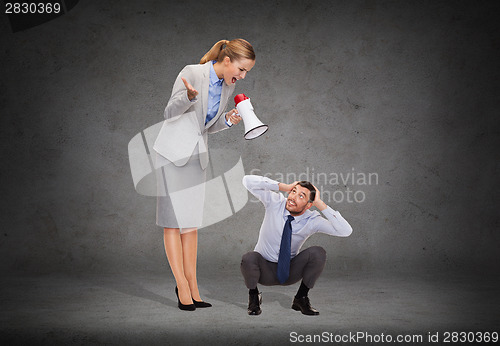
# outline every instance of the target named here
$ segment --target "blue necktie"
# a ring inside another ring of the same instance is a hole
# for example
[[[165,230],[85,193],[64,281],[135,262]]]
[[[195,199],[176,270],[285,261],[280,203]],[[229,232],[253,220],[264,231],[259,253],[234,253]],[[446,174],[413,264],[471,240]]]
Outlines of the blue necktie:
[[[288,219],[285,223],[282,236],[278,260],[277,273],[277,277],[281,285],[288,279],[289,275],[291,255],[291,238],[292,232],[291,221],[294,220],[294,216],[288,215]]]

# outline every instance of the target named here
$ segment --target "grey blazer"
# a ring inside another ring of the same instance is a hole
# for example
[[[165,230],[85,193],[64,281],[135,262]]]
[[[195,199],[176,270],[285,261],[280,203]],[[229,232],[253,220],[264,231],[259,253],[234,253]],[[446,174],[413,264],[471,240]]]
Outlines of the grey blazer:
[[[229,98],[233,93],[235,85],[228,86],[223,82],[219,109],[215,117],[205,125],[205,121],[207,113],[210,67],[211,61],[204,64],[188,65],[180,72],[175,81],[170,99],[164,111],[165,120],[153,146],[154,150],[178,166],[184,166],[191,156],[197,144],[199,145],[199,155],[201,168],[205,169],[208,164],[207,134],[217,132],[229,128],[225,121],[225,110]],[[187,96],[187,92],[181,77],[185,78],[199,93],[196,98],[190,101]]]

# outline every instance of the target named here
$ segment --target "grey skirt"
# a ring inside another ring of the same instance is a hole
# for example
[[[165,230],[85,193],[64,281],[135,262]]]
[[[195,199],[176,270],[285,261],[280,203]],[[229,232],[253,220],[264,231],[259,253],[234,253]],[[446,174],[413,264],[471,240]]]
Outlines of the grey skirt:
[[[193,154],[185,165],[178,167],[160,154],[156,153],[157,197],[157,214],[156,222],[158,226],[170,228],[175,228],[184,229],[201,227],[203,222],[203,217],[205,194],[206,170],[201,169],[197,146]]]

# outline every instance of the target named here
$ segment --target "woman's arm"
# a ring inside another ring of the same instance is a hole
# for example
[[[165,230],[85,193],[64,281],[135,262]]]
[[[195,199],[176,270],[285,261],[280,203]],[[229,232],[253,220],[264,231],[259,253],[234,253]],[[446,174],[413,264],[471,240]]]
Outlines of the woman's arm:
[[[164,114],[165,119],[169,119],[175,117],[184,113],[199,100],[197,97],[198,93],[197,89],[192,85],[195,85],[196,79],[194,74],[187,65],[179,74],[177,77],[173,87],[171,96],[165,109]]]

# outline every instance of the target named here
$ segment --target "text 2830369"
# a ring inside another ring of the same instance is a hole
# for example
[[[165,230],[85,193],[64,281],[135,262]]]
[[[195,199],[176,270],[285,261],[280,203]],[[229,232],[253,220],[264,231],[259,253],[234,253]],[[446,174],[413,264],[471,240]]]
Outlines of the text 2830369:
[[[57,2],[5,2],[5,13],[8,14],[59,14],[62,10],[61,3]]]

